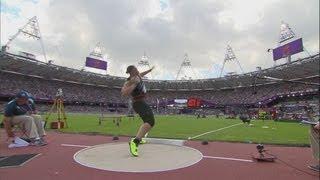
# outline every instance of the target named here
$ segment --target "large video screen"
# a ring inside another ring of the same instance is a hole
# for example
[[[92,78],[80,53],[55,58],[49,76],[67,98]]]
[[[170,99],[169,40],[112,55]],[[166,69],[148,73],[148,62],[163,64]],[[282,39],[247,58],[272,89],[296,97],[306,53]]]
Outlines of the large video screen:
[[[103,70],[107,70],[107,63],[106,61],[98,60],[100,59],[95,59],[90,57],[86,57],[86,67],[89,67]]]
[[[303,51],[303,47],[302,38],[295,40],[286,44],[281,46],[274,49],[273,50],[273,60],[275,61],[289,56]]]
[[[191,108],[197,108],[201,106],[201,99],[197,98],[189,98],[187,104],[188,107]]]

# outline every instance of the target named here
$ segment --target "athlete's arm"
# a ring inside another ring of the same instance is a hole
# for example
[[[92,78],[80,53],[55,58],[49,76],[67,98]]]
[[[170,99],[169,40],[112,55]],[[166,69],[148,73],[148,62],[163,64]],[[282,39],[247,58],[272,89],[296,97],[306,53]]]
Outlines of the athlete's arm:
[[[123,96],[129,96],[130,94],[135,88],[140,81],[139,77],[136,76],[136,77],[131,78],[130,80],[125,82],[121,90],[122,97]]]
[[[148,70],[141,73],[140,72],[140,77],[142,77],[151,72],[154,68],[154,65],[152,68]]]

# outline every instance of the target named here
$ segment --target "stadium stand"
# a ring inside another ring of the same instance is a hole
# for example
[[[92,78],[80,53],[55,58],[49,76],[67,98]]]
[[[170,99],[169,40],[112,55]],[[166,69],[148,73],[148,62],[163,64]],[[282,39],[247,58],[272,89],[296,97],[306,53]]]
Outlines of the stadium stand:
[[[319,83],[319,53],[312,56],[292,62],[288,64],[281,65],[259,71],[219,78],[192,80],[146,80],[146,85],[149,91],[148,102],[154,105],[158,104],[163,105],[170,100],[177,99],[187,99],[190,97],[197,97],[217,107],[244,105],[253,107],[272,106],[290,97],[303,98],[309,98],[310,97],[319,99],[319,86],[310,84],[296,83],[285,81],[270,81],[270,79],[260,78],[265,76],[289,80],[297,80],[305,82],[312,82]],[[110,109],[127,107],[128,99],[120,96],[120,89],[126,78],[92,73],[42,62],[17,55],[6,53],[0,53],[0,101],[6,101],[12,98],[20,89],[25,89],[33,95],[37,102],[44,104],[51,102],[58,88],[62,88],[64,93],[64,98],[70,111],[97,111],[94,107],[102,104]]]

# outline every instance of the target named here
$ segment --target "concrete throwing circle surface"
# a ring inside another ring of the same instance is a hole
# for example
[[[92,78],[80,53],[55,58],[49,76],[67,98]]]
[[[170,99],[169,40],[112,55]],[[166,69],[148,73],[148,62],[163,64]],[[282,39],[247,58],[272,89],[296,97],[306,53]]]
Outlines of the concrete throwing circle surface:
[[[81,150],[77,152],[74,156],[75,161],[85,166],[98,169],[105,170],[120,172],[155,172],[172,170],[187,167],[197,163],[204,157],[201,152],[195,149],[188,147],[184,146],[180,146],[161,144],[144,144],[139,146],[139,157],[132,157],[129,151],[128,143],[110,143],[108,144],[103,144],[86,148]]]

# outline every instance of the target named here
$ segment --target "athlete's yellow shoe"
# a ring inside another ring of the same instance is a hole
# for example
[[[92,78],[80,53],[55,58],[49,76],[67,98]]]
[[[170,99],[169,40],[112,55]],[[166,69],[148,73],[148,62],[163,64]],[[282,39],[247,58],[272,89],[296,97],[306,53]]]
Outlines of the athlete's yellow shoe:
[[[133,156],[137,157],[138,155],[138,148],[137,144],[133,141],[133,139],[129,142],[129,146],[130,152]]]
[[[142,139],[141,140],[139,144],[146,144],[148,142],[146,140]],[[133,140],[135,138],[130,139]]]

